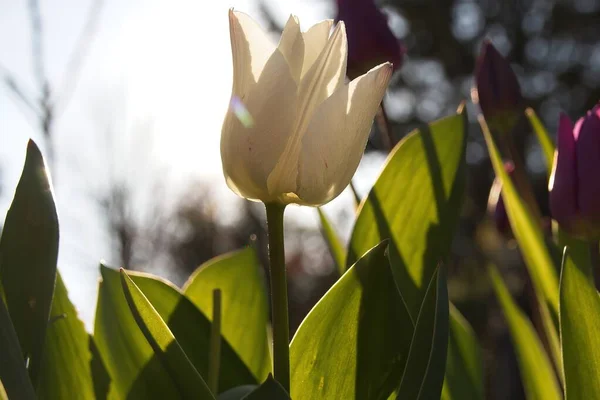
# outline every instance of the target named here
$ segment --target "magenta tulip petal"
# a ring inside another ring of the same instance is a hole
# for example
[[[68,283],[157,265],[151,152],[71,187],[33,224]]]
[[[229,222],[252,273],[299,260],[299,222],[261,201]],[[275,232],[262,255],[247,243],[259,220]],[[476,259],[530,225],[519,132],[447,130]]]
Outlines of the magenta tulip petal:
[[[576,155],[575,150],[575,140],[573,132],[573,124],[567,115],[561,114],[558,131],[558,145],[549,186],[550,194],[550,207],[553,218],[557,220],[559,224],[563,225],[568,229],[572,224],[577,212],[577,198],[576,200],[577,186]]]
[[[346,22],[348,45],[348,66],[347,70],[349,78],[353,79],[365,73],[377,65],[386,62],[391,62],[395,70],[399,69],[402,63],[405,51],[404,47],[389,28],[386,15],[379,10],[373,0],[359,0],[355,1],[337,0],[338,12],[336,20]]]
[[[509,63],[496,49],[490,41],[484,41],[481,53],[478,59],[475,73],[479,105],[486,119],[489,120],[497,116],[505,117],[507,113],[514,112],[518,112],[523,102],[519,84],[516,76]]]
[[[600,110],[597,105],[585,118],[578,133],[575,147],[577,163],[576,167],[578,178],[578,208],[582,218],[596,220],[600,220],[600,117],[599,112]]]

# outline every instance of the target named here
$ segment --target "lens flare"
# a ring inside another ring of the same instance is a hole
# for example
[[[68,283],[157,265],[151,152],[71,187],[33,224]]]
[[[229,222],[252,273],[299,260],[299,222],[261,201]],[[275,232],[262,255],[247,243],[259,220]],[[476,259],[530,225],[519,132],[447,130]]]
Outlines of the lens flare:
[[[230,106],[236,116],[245,128],[251,128],[254,124],[252,116],[239,97],[233,96],[231,100]]]

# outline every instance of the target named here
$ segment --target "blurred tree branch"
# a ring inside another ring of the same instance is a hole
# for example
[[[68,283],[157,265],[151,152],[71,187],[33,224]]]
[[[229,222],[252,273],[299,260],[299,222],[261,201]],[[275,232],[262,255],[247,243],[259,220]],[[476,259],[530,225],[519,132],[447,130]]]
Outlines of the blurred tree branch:
[[[39,0],[29,0],[28,5],[29,16],[31,24],[31,40],[32,60],[34,68],[33,74],[37,84],[34,94],[28,93],[24,85],[17,80],[14,74],[0,64],[0,69],[4,75],[3,80],[23,112],[26,118],[30,122],[27,110],[32,113],[37,122],[46,143],[49,163],[53,165],[55,157],[53,138],[53,125],[56,118],[66,107],[79,80],[82,67],[92,45],[97,29],[104,0],[93,0],[86,18],[86,21],[67,64],[61,83],[55,86],[50,82],[46,74],[45,65],[43,22],[40,7]]]

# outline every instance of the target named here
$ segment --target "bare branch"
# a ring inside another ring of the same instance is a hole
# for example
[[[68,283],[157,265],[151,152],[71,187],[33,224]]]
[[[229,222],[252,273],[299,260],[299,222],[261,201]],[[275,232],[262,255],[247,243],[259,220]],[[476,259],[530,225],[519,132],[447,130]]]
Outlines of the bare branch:
[[[55,112],[55,116],[59,114],[66,108],[75,89],[78,83],[82,68],[91,48],[91,45],[98,30],[98,25],[103,5],[105,0],[93,0],[89,9],[85,24],[80,33],[75,46],[72,52],[60,83],[57,87],[59,89],[54,91],[55,95],[51,102],[54,106]]]
[[[31,103],[27,101],[23,94],[14,89],[9,82],[9,78],[6,77],[5,81],[10,90],[8,91],[14,96],[13,100],[17,107],[22,113],[25,119],[31,126],[37,132],[40,128],[40,118],[38,113],[36,109],[32,108]]]
[[[42,34],[42,22],[39,4],[39,0],[29,0],[29,8],[32,32],[32,58],[34,65],[34,74],[39,84],[40,89],[47,85],[45,73]]]
[[[26,106],[35,114],[36,118],[41,118],[41,111],[39,107],[32,99],[33,96],[26,95],[24,90],[22,89],[22,85],[18,84],[12,76],[6,75],[4,78],[4,82],[12,93]]]

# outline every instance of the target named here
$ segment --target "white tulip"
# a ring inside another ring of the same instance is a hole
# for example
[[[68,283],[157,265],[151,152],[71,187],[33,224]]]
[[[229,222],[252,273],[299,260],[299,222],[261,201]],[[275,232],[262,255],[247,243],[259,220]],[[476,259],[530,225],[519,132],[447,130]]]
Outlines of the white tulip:
[[[256,22],[246,14],[230,10],[229,15],[233,63],[233,85],[231,101],[222,129],[221,154],[224,174],[228,185],[238,195],[253,200],[286,204],[291,203],[315,206],[325,204],[338,196],[347,185],[355,172],[365,148],[373,120],[388,84],[392,71],[391,63],[381,64],[349,83],[345,83],[347,51],[347,43],[344,23],[340,21],[330,35],[333,20],[323,21],[313,26],[306,32],[301,32],[297,17],[290,16],[277,46]]]

